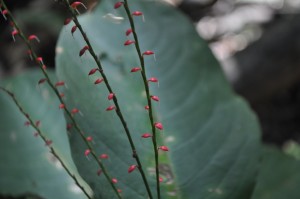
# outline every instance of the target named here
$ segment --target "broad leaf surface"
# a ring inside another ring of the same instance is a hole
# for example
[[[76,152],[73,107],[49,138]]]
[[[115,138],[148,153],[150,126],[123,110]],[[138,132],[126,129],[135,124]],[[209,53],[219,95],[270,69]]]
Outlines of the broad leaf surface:
[[[161,152],[161,175],[165,180],[162,184],[164,198],[207,199],[222,198],[231,199],[250,198],[256,176],[258,161],[260,154],[260,131],[256,118],[243,100],[233,94],[217,62],[205,42],[199,37],[190,21],[175,9],[159,2],[129,1],[133,11],[138,10],[143,12],[147,22],[143,22],[141,17],[134,18],[141,45],[142,51],[153,50],[156,54],[157,62],[151,57],[145,57],[148,77],[158,77],[160,86],[151,83],[151,93],[160,97],[160,103],[153,102],[157,120],[164,124],[164,132],[157,132],[162,136],[158,145],[167,145],[170,149],[169,153]],[[101,78],[99,72],[89,77],[88,72],[97,66],[89,53],[79,57],[79,52],[85,44],[78,30],[72,38],[70,31],[73,23],[62,30],[57,47],[56,65],[58,78],[67,82],[67,87],[65,91],[68,104],[81,110],[82,115],[76,115],[76,119],[87,135],[92,135],[95,141],[96,154],[107,153],[111,158],[103,161],[107,167],[111,176],[119,179],[117,186],[123,190],[122,195],[127,199],[132,198],[139,199],[148,197],[138,171],[128,174],[127,170],[130,165],[135,164],[125,133],[116,114],[104,110],[113,103],[107,100],[108,92],[104,84],[94,85],[96,79]],[[114,2],[103,0],[95,11],[79,18],[92,44],[101,59],[106,74],[117,97],[141,158],[151,184],[153,193],[155,194],[153,148],[150,141],[140,137],[143,133],[151,131],[147,113],[144,109],[146,102],[144,89],[140,73],[130,73],[131,68],[139,65],[134,47],[122,45],[129,37],[125,37],[125,31],[130,27],[122,6],[118,11],[113,9]],[[84,155],[86,147],[74,129],[70,138],[73,156],[80,172],[95,192],[97,198],[116,198],[104,176],[97,176],[95,172],[99,169],[94,160],[88,161]],[[114,18],[111,14],[124,17],[124,21]]]
[[[63,168],[55,158],[50,153],[41,138],[34,136],[35,131],[31,126],[27,127],[24,124],[27,120],[19,110],[10,97],[5,93],[0,91],[0,157],[1,161],[0,168],[0,195],[5,195],[16,196],[29,194],[48,199],[58,198],[63,199],[83,199],[85,197],[77,187],[72,178],[69,177]],[[1,85],[13,92],[23,108],[35,121],[40,120],[42,130],[53,143],[53,145],[59,152],[61,156],[76,175],[77,172],[73,162],[71,156],[66,130],[66,123],[62,113],[58,108],[59,103],[51,90],[46,83],[37,86],[37,82],[43,77],[40,72],[32,70],[24,74],[1,81]]]
[[[286,199],[284,198],[292,199],[296,199],[300,198],[300,193],[299,189],[300,177],[299,173],[300,161],[290,156],[285,154],[278,149],[269,146],[264,148],[262,163],[259,173],[254,193],[252,199]]]

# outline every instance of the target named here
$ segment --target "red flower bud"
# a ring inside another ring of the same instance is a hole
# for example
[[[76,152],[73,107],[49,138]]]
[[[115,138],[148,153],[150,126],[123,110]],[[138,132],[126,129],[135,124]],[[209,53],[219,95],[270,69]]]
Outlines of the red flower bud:
[[[139,16],[143,15],[143,13],[139,11],[136,11],[131,14],[135,16]]]
[[[73,108],[71,112],[73,114],[75,114],[79,112],[80,111],[76,108]]]
[[[156,82],[154,83],[158,82],[158,79],[154,77],[152,77],[148,79],[148,82]]]
[[[141,68],[139,67],[135,67],[131,69],[131,72],[136,72],[141,70]]]
[[[110,93],[108,96],[108,100],[112,100],[114,96],[114,93]]]
[[[106,154],[101,154],[99,157],[99,158],[104,159],[108,159],[110,157]]]
[[[43,65],[43,61],[42,57],[37,57],[36,60],[38,63],[42,63]],[[30,54],[32,57],[31,51]]]
[[[120,7],[125,3],[123,2],[117,2],[116,4],[115,2],[114,9],[118,9]]]
[[[85,156],[88,156],[89,155],[91,151],[88,149],[86,149],[84,153]]]
[[[60,104],[59,107],[59,109],[64,109],[65,107],[65,105],[64,104]]]
[[[159,182],[163,182],[163,178],[161,177],[159,177]]]
[[[166,146],[161,146],[157,148],[164,151],[169,151],[168,147]]]
[[[64,25],[68,25],[72,20],[72,18],[67,18],[66,20],[65,18]]]
[[[151,99],[155,101],[159,101],[159,97],[157,96],[151,96]]]
[[[117,189],[118,193],[121,193],[123,191],[121,189]]]
[[[85,138],[87,139],[86,140],[90,142],[91,141],[94,139],[90,136],[89,136]]]
[[[71,29],[71,34],[73,35],[76,30],[77,30],[77,26],[75,24]]]
[[[4,9],[6,10],[4,10],[1,12],[5,20],[7,20],[6,15],[8,14],[8,10]]]
[[[12,34],[13,41],[15,41],[15,35],[19,34],[20,33],[16,30],[13,30],[11,34]]]
[[[149,110],[149,106],[147,104],[144,108],[147,110]]]
[[[115,178],[112,178],[111,182],[115,184],[119,181]]]
[[[96,84],[100,84],[103,80],[103,78],[100,79],[99,77],[98,79],[95,79],[97,80],[93,83]]]
[[[155,53],[152,51],[148,50],[143,53],[141,54],[144,55],[153,55]]]
[[[88,8],[81,2],[77,1],[76,1],[72,3],[71,6],[73,9],[77,9],[78,6],[81,5],[86,9]]]
[[[99,68],[95,68],[91,69],[88,75],[93,75],[98,69]]]
[[[124,44],[125,46],[130,45],[136,42],[132,40],[127,40],[127,42],[126,40]]]
[[[145,138],[149,138],[153,136],[149,133],[145,133],[140,137]]]
[[[46,81],[48,80],[45,78],[43,78],[39,80],[38,83],[39,84],[41,84],[45,82]]]
[[[87,46],[85,46],[80,50],[79,54],[80,58],[85,52],[85,51],[89,49],[89,46],[85,45]]]
[[[135,165],[131,165],[128,169],[128,173],[129,173],[133,172],[136,168],[137,166]]]
[[[154,124],[154,125],[157,129],[162,130],[163,130],[163,125],[161,123],[157,122],[155,123]]]
[[[126,32],[126,36],[128,36],[133,32],[131,28],[129,28]]]
[[[63,81],[58,81],[57,83],[56,81],[55,87],[62,86],[66,85],[65,84],[65,82]]]
[[[30,35],[28,38],[29,41],[33,40],[37,40],[35,41],[40,42],[39,38],[35,35]]]
[[[115,106],[112,105],[112,106],[107,107],[106,110],[107,111],[111,111],[115,109]]]

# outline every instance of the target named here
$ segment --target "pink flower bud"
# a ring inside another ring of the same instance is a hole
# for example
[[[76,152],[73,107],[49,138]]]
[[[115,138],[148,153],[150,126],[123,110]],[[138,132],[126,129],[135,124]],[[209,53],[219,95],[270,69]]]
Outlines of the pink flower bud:
[[[131,69],[131,72],[136,72],[141,70],[141,68],[139,67],[135,67]]]
[[[158,82],[158,79],[154,77],[152,77],[148,79],[148,82],[156,82],[154,83]]]
[[[43,78],[39,80],[38,83],[39,84],[41,84],[45,82],[46,81],[48,80],[45,78]]]
[[[75,114],[79,112],[80,111],[76,108],[73,108],[71,112],[73,114]]]
[[[93,75],[98,69],[99,68],[95,68],[91,69],[88,75]]]
[[[117,189],[118,193],[121,193],[123,191],[121,189]]]
[[[155,53],[152,51],[148,50],[143,53],[141,54],[144,55],[153,55]]]
[[[126,32],[126,36],[128,36],[133,32],[131,28],[129,28]]]
[[[114,93],[110,93],[108,96],[108,100],[112,100],[114,96]]]
[[[154,124],[154,125],[157,129],[162,130],[163,130],[163,126],[162,123],[157,122],[155,123]]]
[[[168,147],[166,146],[161,146],[157,148],[164,151],[169,151]]]
[[[149,133],[145,133],[140,137],[145,138],[149,138],[153,136]]]
[[[115,178],[112,178],[111,182],[115,184],[119,181]]]
[[[86,140],[90,142],[91,141],[94,139],[90,136],[89,136],[85,138],[87,139]]]
[[[6,16],[8,13],[8,9],[7,11],[6,9],[2,11],[2,14],[5,20],[7,20]]]
[[[64,25],[68,25],[72,20],[72,18],[67,18],[66,20],[65,18]]]
[[[36,60],[38,63],[42,63],[43,65],[43,61],[42,57],[37,57]],[[31,55],[32,55],[32,54],[31,53]]]
[[[71,6],[73,9],[77,10],[77,7],[80,5],[84,7],[86,10],[87,8],[82,2],[76,1],[72,3]]]
[[[57,83],[56,81],[55,87],[62,86],[66,85],[65,84],[65,82],[63,81],[58,81]]]
[[[30,121],[27,121],[23,124],[28,127],[30,125],[31,125]]]
[[[42,69],[45,70],[47,69],[46,65],[42,65]]]
[[[155,101],[159,101],[159,97],[157,96],[151,96],[151,99]]]
[[[115,106],[112,105],[108,107],[107,106],[106,111],[111,111],[115,109]]]
[[[100,84],[103,80],[103,78],[100,78],[96,79],[97,80],[93,83],[96,84]]]
[[[163,178],[161,177],[159,177],[159,182],[163,182]]]
[[[39,38],[35,35],[30,35],[28,38],[29,41],[36,40],[38,42],[40,42]]]
[[[139,11],[136,11],[131,14],[135,16],[139,16],[143,15],[143,13]]]
[[[85,52],[85,51],[89,49],[89,46],[85,45],[87,46],[85,46],[80,50],[79,54],[80,58]]]
[[[129,173],[133,172],[136,168],[137,166],[135,165],[131,165],[128,169],[128,173]]]
[[[110,157],[106,154],[102,154],[98,157],[101,159],[108,159]]]
[[[73,35],[76,30],[77,30],[77,26],[75,24],[71,29],[71,34]]]
[[[100,176],[102,172],[102,170],[100,168],[97,172],[97,175]]]
[[[15,29],[16,30],[13,30],[11,34],[12,34],[13,41],[15,41],[15,36],[20,33]]]
[[[86,149],[84,153],[85,156],[88,156],[90,153],[91,152],[90,149]]]
[[[144,108],[147,110],[149,110],[149,106],[147,104]]]
[[[127,40],[127,42],[126,40],[124,44],[125,46],[130,45],[136,42],[132,40]]]
[[[60,104],[59,107],[59,109],[64,109],[65,107],[65,105],[64,104]]]
[[[125,3],[123,2],[117,2],[116,4],[115,2],[114,9],[118,9],[120,7]]]

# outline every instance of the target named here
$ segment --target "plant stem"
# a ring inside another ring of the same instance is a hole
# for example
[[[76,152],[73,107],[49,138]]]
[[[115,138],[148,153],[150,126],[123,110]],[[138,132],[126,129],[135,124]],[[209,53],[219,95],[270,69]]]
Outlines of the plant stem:
[[[136,160],[141,175],[150,199],[153,199],[152,193],[145,174],[139,157],[130,132],[126,122],[124,118],[116,96],[113,96],[113,101],[116,107],[116,112],[122,124],[125,131],[127,137],[129,141],[133,156]],[[109,92],[110,93],[114,93],[105,74],[99,58],[97,56],[89,40],[89,39],[83,29],[77,18],[76,12],[74,10],[70,5],[67,0],[64,0],[69,9],[73,17],[73,20],[75,24],[80,31],[89,49],[88,49],[91,55],[95,61],[106,86]]]
[[[19,109],[22,114],[28,119],[32,127],[34,128],[45,143],[47,146],[47,141],[49,140],[41,131],[36,125],[30,117],[24,110],[19,103],[13,93],[2,87],[0,87],[0,89],[7,93],[13,100],[16,105]],[[54,155],[61,164],[70,177],[73,179],[76,184],[82,191],[87,197],[88,199],[92,199],[92,198],[87,192],[83,186],[83,184],[82,186],[77,178],[71,171],[60,157],[58,153],[54,147],[50,145],[49,148],[50,148],[50,152]]]
[[[141,71],[142,78],[144,83],[149,109],[149,117],[152,128],[152,132],[153,134],[152,138],[153,146],[155,157],[156,178],[156,183],[157,193],[158,199],[160,199],[161,198],[160,193],[159,171],[158,151],[156,136],[156,129],[154,123],[153,111],[151,98],[149,86],[147,80],[144,58],[141,52],[138,37],[135,28],[135,26],[127,0],[124,0],[124,7],[127,15],[129,19],[130,24],[135,42],[135,47],[138,55],[142,70]]]
[[[91,144],[87,141],[83,132],[76,121],[75,120],[73,116],[67,107],[64,101],[60,95],[59,92],[50,79],[46,71],[43,67],[43,63],[39,62],[38,64],[44,75],[47,80],[47,82],[57,96],[61,104],[64,104],[65,106],[64,110],[72,122],[75,128],[80,135],[90,151],[93,157],[96,161],[102,170],[103,173],[112,187],[114,191],[119,199],[122,199],[122,197],[118,191],[115,185],[111,180],[111,178],[102,162],[100,161],[95,152]],[[26,44],[28,48],[31,52],[31,54],[34,60],[36,60],[38,56],[36,54],[31,44],[22,31],[19,27],[11,13],[8,9],[4,1],[2,0],[1,1],[1,3],[4,8],[8,11],[8,14],[7,14],[14,25],[14,26],[18,32],[18,34],[23,40]]]

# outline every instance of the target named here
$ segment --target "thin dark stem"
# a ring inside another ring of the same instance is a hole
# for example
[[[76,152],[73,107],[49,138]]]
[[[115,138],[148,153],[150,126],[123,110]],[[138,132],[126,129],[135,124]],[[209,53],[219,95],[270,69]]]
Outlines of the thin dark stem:
[[[126,11],[127,16],[128,16],[133,35],[135,41],[135,45],[138,56],[140,61],[141,67],[142,68],[141,73],[145,88],[149,110],[149,117],[152,128],[152,132],[153,134],[152,138],[153,146],[155,157],[156,178],[157,191],[158,199],[160,199],[161,198],[160,193],[159,171],[158,151],[156,136],[156,130],[154,122],[153,111],[151,97],[149,87],[147,80],[144,58],[141,52],[138,37],[135,28],[135,26],[127,0],[124,0],[124,7]]]
[[[64,110],[66,114],[67,114],[75,128],[80,135],[90,151],[93,157],[96,161],[100,167],[103,173],[113,189],[119,199],[122,199],[122,197],[118,191],[115,185],[111,180],[111,178],[102,162],[101,161],[97,156],[93,147],[86,139],[86,138],[83,132],[76,121],[75,120],[73,116],[67,107],[59,92],[48,76],[46,69],[43,68],[43,63],[39,62],[38,63],[38,64],[44,75],[47,80],[47,82],[57,96],[61,104],[64,104],[65,106]],[[19,27],[10,11],[8,9],[4,1],[2,0],[1,1],[1,3],[4,8],[8,11],[8,14],[7,14],[14,25],[14,27],[18,32],[18,34],[26,44],[31,53],[32,56],[35,61],[38,57],[33,49],[33,48],[30,42],[25,36],[21,29]]]
[[[130,144],[133,155],[133,156],[136,160],[139,170],[146,188],[148,194],[150,199],[152,199],[152,193],[145,174],[139,157],[130,132],[126,122],[124,118],[116,96],[113,96],[113,101],[116,107],[116,112],[123,126],[128,139]],[[103,68],[100,61],[95,52],[89,40],[89,39],[83,29],[77,18],[76,12],[74,10],[70,5],[67,0],[64,0],[68,7],[73,17],[73,20],[75,24],[80,31],[89,49],[88,49],[91,55],[95,61],[106,86],[109,92],[109,93],[113,93],[113,91],[110,85],[107,77],[104,72]]]
[[[31,125],[37,132],[44,142],[45,144],[49,146],[50,150],[50,151],[57,159],[61,164],[70,177],[73,179],[76,184],[82,191],[87,197],[87,198],[92,199],[92,198],[87,192],[83,186],[79,181],[75,175],[74,175],[61,158],[56,150],[53,146],[49,145],[48,144],[49,139],[45,136],[30,117],[30,115],[26,113],[17,100],[13,93],[2,87],[0,87],[0,89],[7,93],[12,99],[16,105],[19,109],[22,114],[27,118]]]

